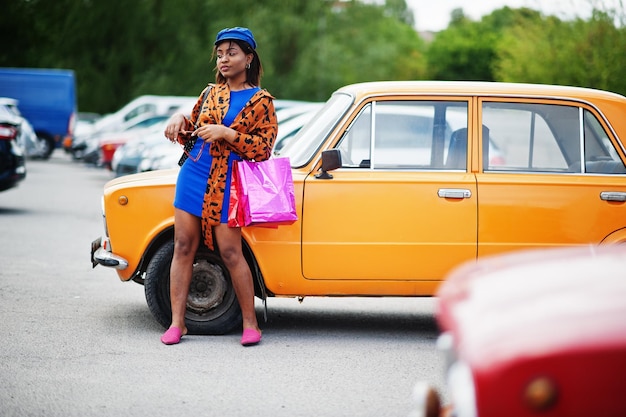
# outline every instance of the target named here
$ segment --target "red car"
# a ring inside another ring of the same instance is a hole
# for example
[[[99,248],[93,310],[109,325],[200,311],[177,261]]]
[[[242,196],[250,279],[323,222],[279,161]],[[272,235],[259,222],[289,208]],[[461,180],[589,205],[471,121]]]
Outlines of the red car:
[[[127,126],[118,131],[106,133],[99,137],[98,145],[100,152],[99,165],[111,169],[111,164],[115,151],[121,146],[134,139],[138,139],[148,134],[155,132],[164,130],[170,115],[150,115]]]
[[[602,247],[595,246],[524,252],[496,256],[460,267],[439,288],[436,318],[442,332],[438,344],[445,352],[450,406],[440,410],[438,393],[421,383],[416,390],[416,398],[420,404],[417,415],[469,417],[583,416],[626,417],[626,287],[626,244]]]

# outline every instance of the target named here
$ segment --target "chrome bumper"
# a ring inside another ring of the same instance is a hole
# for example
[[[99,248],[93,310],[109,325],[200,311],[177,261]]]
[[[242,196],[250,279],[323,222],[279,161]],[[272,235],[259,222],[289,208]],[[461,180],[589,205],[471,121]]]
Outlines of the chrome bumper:
[[[128,266],[128,261],[121,257],[112,253],[110,250],[110,244],[108,238],[99,237],[91,243],[91,261],[93,269],[99,264],[106,267],[111,267],[120,270],[126,269]]]

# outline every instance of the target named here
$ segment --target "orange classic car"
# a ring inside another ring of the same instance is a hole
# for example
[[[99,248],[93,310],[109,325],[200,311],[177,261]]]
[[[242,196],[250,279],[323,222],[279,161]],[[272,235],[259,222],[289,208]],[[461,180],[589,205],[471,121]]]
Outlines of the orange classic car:
[[[292,167],[299,220],[292,225],[275,228],[244,227],[242,244],[254,276],[258,297],[353,296],[433,296],[452,267],[484,256],[524,249],[626,243],[626,97],[613,93],[573,87],[502,83],[413,81],[360,83],[338,89],[306,126],[280,150],[280,156],[289,157]],[[148,306],[158,322],[167,327],[170,320],[169,269],[173,248],[173,200],[177,169],[126,176],[107,183],[103,193],[104,235],[92,242],[92,263],[115,268],[122,281],[132,280],[144,285]],[[218,255],[202,247],[197,254],[187,311],[188,331],[204,334],[226,333],[240,325],[240,311],[228,274]]]

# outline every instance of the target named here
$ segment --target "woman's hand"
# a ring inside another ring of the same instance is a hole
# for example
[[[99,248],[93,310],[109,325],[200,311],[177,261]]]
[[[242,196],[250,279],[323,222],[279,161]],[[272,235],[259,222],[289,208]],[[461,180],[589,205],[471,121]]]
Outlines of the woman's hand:
[[[223,139],[228,142],[232,142],[235,138],[235,132],[234,130],[223,125],[213,124],[208,124],[198,128],[193,132],[193,136],[197,136],[201,138],[206,142],[209,143],[213,142],[218,139]]]
[[[186,124],[184,115],[181,113],[174,113],[170,118],[164,132],[166,138],[173,142],[177,141],[179,134],[189,133],[184,131]]]

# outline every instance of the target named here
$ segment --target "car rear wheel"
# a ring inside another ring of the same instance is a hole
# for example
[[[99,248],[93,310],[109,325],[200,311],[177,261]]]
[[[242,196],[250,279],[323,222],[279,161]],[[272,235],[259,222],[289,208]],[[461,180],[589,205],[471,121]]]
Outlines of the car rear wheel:
[[[185,319],[189,334],[226,334],[242,323],[241,312],[227,268],[222,263],[220,258],[211,252],[200,250],[196,255],[194,263],[192,280],[187,301],[187,309]],[[174,245],[173,241],[169,241],[158,249],[148,265],[144,284],[146,300],[149,308],[156,320],[163,326],[167,328],[171,324],[170,283],[170,269]]]
[[[53,152],[55,148],[56,144],[53,138],[46,136],[39,136],[38,134],[37,138],[39,151],[38,157],[44,160],[48,160]]]

